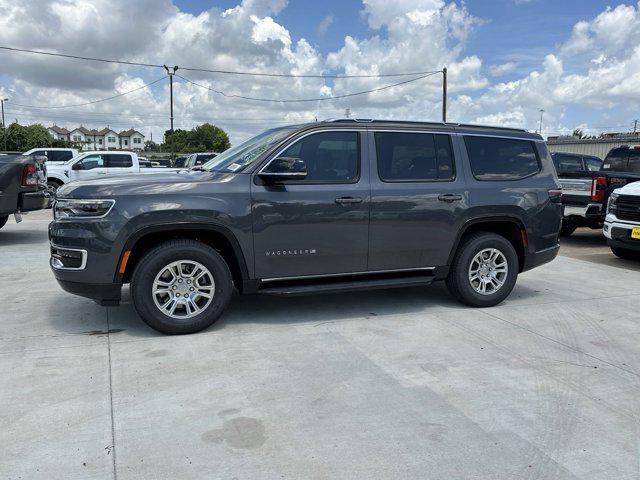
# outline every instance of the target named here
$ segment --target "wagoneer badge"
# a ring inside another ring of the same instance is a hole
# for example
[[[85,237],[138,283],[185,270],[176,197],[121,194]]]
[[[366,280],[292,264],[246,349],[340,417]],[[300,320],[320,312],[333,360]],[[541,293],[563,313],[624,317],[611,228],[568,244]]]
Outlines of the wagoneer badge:
[[[314,255],[317,253],[316,249],[294,249],[292,250],[276,250],[266,251],[265,254],[267,256],[293,256]]]

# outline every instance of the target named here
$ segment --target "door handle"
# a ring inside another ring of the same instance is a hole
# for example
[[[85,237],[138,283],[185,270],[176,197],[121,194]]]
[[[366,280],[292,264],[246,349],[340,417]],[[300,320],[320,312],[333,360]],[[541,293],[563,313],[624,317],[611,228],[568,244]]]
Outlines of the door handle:
[[[97,172],[98,175],[107,175],[107,172]]]
[[[462,200],[462,195],[456,194],[441,194],[438,196],[438,200],[446,202],[451,202],[458,201]]]
[[[335,199],[335,203],[342,205],[355,204],[362,203],[363,199],[359,197],[339,197]]]

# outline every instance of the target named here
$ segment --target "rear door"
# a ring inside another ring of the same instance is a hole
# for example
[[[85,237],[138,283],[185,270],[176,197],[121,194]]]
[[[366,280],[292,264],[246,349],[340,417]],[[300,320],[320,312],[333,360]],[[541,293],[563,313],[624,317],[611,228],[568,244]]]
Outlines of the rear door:
[[[107,173],[110,175],[117,175],[128,174],[133,172],[133,160],[130,154],[115,153],[113,154],[105,154],[106,159]]]
[[[293,180],[275,184],[265,184],[256,173],[252,182],[252,209],[254,240],[255,270],[258,278],[270,278],[315,276],[366,271],[367,261],[370,190],[368,165],[362,161],[365,150],[362,141],[364,133],[356,130],[326,130],[304,134],[291,142],[268,161],[278,157],[293,157],[305,161],[308,176],[302,180]]]
[[[373,271],[424,268],[445,265],[456,237],[467,202],[463,170],[457,165],[452,134],[445,132],[410,131],[374,131],[369,134],[372,173],[371,190],[371,210],[368,270]]]

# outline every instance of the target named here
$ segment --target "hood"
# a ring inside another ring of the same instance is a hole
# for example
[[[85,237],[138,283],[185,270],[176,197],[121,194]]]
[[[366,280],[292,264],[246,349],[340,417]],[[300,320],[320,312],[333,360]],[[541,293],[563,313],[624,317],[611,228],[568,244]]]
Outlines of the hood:
[[[637,182],[630,183],[621,188],[616,190],[616,194],[617,193],[624,195],[629,195],[640,196],[640,181],[635,181]]]
[[[225,173],[217,173],[197,171],[184,171],[148,174],[134,174],[109,176],[97,179],[86,180],[70,182],[57,189],[56,197],[89,198],[106,198],[123,195],[168,194],[193,190],[202,183],[219,184],[221,188],[239,174]]]

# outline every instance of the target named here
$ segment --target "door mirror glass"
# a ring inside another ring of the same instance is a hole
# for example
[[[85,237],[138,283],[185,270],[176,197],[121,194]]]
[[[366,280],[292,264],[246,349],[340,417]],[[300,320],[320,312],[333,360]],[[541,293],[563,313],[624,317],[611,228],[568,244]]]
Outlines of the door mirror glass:
[[[72,166],[72,170],[76,171],[79,170],[83,170],[83,166],[82,162],[77,162]]]
[[[270,162],[260,173],[259,177],[266,181],[303,180],[307,175],[307,170],[306,163],[302,159],[294,157],[278,157]]]

